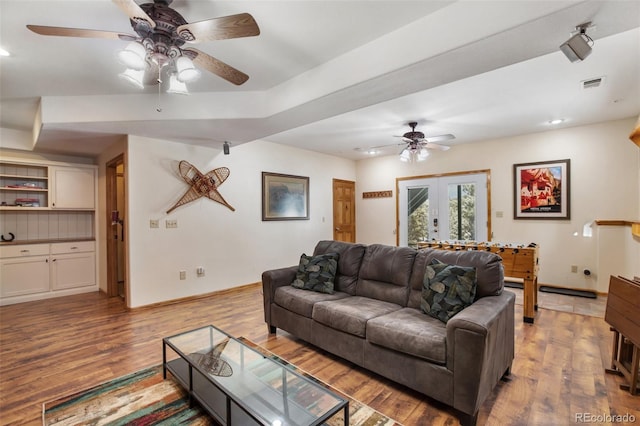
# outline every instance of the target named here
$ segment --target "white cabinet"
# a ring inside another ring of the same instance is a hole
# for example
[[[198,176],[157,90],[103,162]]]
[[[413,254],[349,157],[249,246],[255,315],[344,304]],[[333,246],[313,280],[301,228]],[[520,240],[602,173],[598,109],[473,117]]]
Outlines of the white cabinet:
[[[51,267],[51,289],[57,290],[80,287],[95,285],[96,281],[95,274],[95,248],[93,242],[81,242],[77,243],[59,243],[51,244],[51,253],[50,257]]]
[[[46,292],[50,290],[49,275],[49,244],[33,244],[35,245],[14,246],[0,247],[0,297],[4,298]]]
[[[45,244],[24,244],[0,246],[0,305],[8,304],[97,290],[96,277],[95,241],[80,241]]]
[[[48,210],[52,209],[65,210],[94,210],[96,206],[96,167],[91,165],[81,166],[70,166],[39,164],[0,161],[0,210]]]
[[[52,197],[51,207],[55,209],[95,209],[95,172],[93,168],[68,167],[52,166],[50,169],[52,189]]]
[[[97,165],[41,161],[35,160],[31,162],[16,158],[3,157],[0,161],[0,236],[16,238],[11,244],[0,243],[0,305],[9,304],[98,290],[96,252],[94,239],[97,234],[96,210],[97,204]]]

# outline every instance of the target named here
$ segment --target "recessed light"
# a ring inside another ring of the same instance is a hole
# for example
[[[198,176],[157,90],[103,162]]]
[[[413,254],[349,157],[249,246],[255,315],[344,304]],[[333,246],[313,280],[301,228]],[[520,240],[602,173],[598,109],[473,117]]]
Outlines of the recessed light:
[[[0,56],[10,56],[10,53],[6,50],[0,47]]]
[[[552,125],[556,125],[561,123],[564,122],[564,119],[556,119],[548,121],[548,124]]]

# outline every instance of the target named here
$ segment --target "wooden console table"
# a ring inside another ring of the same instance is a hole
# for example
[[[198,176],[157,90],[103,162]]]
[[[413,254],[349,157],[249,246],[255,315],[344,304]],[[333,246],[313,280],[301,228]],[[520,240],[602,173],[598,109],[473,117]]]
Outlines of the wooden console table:
[[[627,379],[629,385],[620,385],[622,389],[628,390],[634,396],[639,390],[638,379],[640,364],[640,281],[632,281],[622,277],[611,276],[605,314],[605,321],[611,325],[614,334],[613,339],[611,368],[604,371],[621,375]]]
[[[538,260],[538,246],[531,247],[523,245],[513,244],[506,244],[490,242],[466,242],[452,243],[444,241],[432,241],[428,242],[418,242],[418,248],[431,248],[455,251],[466,250],[478,250],[487,251],[498,254],[503,259],[504,275],[508,277],[523,279],[523,294],[524,298],[523,307],[523,321],[527,323],[533,323],[538,306],[537,302],[538,290],[538,273],[539,269]]]

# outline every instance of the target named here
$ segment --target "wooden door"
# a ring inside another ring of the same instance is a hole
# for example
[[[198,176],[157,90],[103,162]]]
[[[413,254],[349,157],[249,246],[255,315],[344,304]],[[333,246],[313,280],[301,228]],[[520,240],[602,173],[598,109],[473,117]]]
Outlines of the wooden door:
[[[336,179],[333,179],[333,239],[337,241],[352,242],[356,242],[355,203],[355,182]]]

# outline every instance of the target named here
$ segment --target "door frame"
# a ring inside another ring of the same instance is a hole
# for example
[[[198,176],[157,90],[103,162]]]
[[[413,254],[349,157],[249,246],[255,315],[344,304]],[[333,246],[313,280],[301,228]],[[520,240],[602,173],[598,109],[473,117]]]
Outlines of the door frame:
[[[126,166],[124,154],[120,154],[106,163],[106,208],[105,217],[107,266],[107,297],[114,297],[119,296],[118,281],[118,268],[117,241],[113,239],[113,227],[111,217],[111,212],[117,209],[117,166],[122,165],[126,175]],[[126,305],[129,292],[128,285],[127,263],[128,238],[125,238],[123,247],[125,260],[123,263],[125,271],[123,271],[124,283],[124,299]],[[123,195],[125,205],[124,210],[126,213],[126,183],[123,187],[124,194]]]
[[[491,169],[482,169],[480,170],[476,170],[425,175],[396,178],[396,246],[400,246],[400,208],[399,199],[400,183],[404,181],[411,180],[426,179],[448,177],[485,173],[487,177],[487,240],[492,241],[491,202]]]

